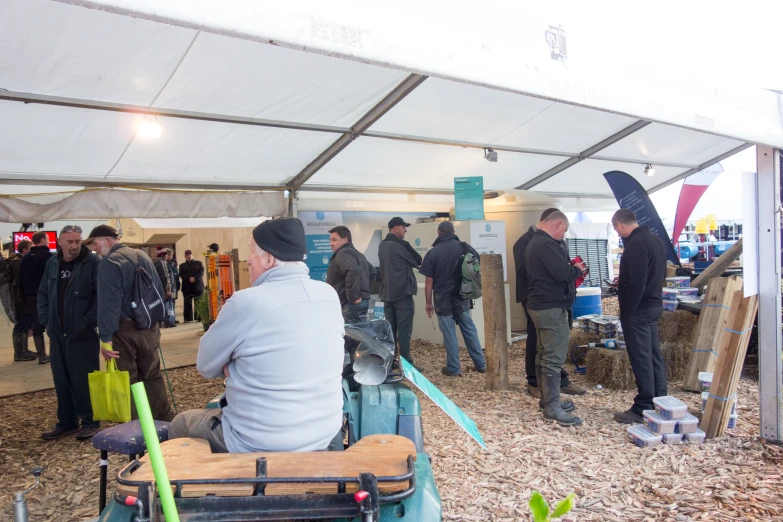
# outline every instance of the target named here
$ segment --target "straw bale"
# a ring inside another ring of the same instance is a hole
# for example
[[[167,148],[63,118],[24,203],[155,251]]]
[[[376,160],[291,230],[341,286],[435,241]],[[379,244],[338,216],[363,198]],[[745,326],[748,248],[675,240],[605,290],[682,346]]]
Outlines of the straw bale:
[[[571,330],[569,341],[569,347],[566,361],[570,363],[575,359],[573,358],[587,352],[588,348],[578,348],[579,346],[586,345],[590,343],[596,343],[600,342],[601,338],[597,333],[589,332],[585,332],[577,328]],[[578,361],[581,367],[585,362],[584,357]]]
[[[676,310],[673,312],[664,311],[659,322],[659,333],[661,342],[683,343],[691,346],[695,337],[696,329],[698,321],[698,316],[686,310]]]
[[[596,384],[600,384],[607,389],[615,389],[622,390],[635,388],[635,381],[626,350],[613,350],[602,348],[589,349],[585,359],[587,367],[587,379]]]

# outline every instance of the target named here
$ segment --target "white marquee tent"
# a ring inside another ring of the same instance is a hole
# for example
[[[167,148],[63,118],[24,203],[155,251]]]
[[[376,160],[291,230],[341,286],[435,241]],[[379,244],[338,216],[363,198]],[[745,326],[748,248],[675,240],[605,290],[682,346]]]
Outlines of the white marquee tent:
[[[381,193],[412,206],[450,192],[454,176],[483,176],[486,190],[521,188],[551,194],[571,210],[590,210],[615,204],[602,173],[618,169],[632,174],[652,192],[755,144],[759,146],[759,248],[772,241],[770,271],[779,275],[779,224],[773,219],[779,191],[779,160],[774,150],[783,147],[783,97],[772,84],[750,88],[734,83],[716,88],[709,71],[721,63],[703,49],[721,50],[738,63],[766,63],[752,53],[736,57],[737,48],[775,50],[779,5],[765,5],[763,17],[752,17],[753,30],[771,45],[724,37],[720,27],[693,31],[661,10],[623,19],[603,15],[582,1],[532,6],[495,1],[472,4],[402,1],[380,16],[378,6],[367,2],[259,2],[244,0],[0,0],[0,182],[10,187],[5,194],[40,194],[43,186],[66,192],[89,188],[113,189],[84,193],[0,198],[0,221],[37,221],[38,205],[70,199],[50,207],[49,219],[88,217],[111,208],[114,217],[249,217],[281,215],[296,209],[296,198],[329,192],[348,200],[358,193]],[[781,441],[781,414],[764,405],[781,397],[780,328],[764,342],[777,377],[762,380],[762,432]],[[761,296],[761,316],[780,324],[780,284],[775,293]],[[676,25],[677,38],[646,38],[661,19]],[[162,128],[158,139],[142,138],[138,126],[155,122]],[[166,205],[152,190],[179,190]],[[498,162],[484,160],[485,148],[498,152]],[[655,177],[643,175],[647,164],[655,168]],[[697,13],[708,24],[712,9]]]

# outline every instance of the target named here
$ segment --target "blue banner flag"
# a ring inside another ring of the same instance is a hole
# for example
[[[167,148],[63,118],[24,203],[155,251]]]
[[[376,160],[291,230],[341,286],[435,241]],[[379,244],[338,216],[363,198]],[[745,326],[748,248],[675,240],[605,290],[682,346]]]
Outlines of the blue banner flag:
[[[651,232],[661,238],[666,246],[667,252],[667,258],[675,264],[681,266],[679,258],[658,214],[646,191],[636,179],[623,171],[613,171],[603,174],[609,185],[620,207],[632,211],[636,216],[639,225],[647,226]]]
[[[428,397],[450,417],[466,432],[479,443],[482,448],[488,449],[474,421],[469,417],[444,394],[406,360],[401,357],[400,359],[405,377]]]

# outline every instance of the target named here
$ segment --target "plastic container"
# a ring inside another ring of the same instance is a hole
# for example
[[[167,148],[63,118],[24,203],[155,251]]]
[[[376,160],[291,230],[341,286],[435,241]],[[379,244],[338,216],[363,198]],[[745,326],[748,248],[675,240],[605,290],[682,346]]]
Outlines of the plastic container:
[[[689,288],[677,288],[676,290],[677,296],[681,297],[694,298],[698,298],[699,294],[698,288],[693,288],[687,287]]]
[[[675,420],[685,418],[687,414],[687,405],[675,397],[670,396],[654,397],[653,402],[655,406],[655,411],[662,417],[667,420]]]
[[[601,292],[601,287],[583,287],[581,286],[576,289],[576,296],[573,305],[573,312],[574,316],[578,316],[590,314],[602,315]]]
[[[709,395],[709,392],[707,391],[703,391],[701,395],[702,395],[702,413],[706,408],[706,406]]]
[[[686,443],[697,444],[701,444],[704,442],[706,435],[703,431],[697,428],[695,432],[689,433],[684,433],[684,438]]]
[[[626,350],[626,342],[621,340],[618,340],[617,343],[617,349],[624,350]]]
[[[694,433],[698,429],[698,425],[699,421],[698,418],[686,412],[686,416],[677,420],[677,424],[675,428],[675,433],[683,434],[686,433]]]
[[[680,277],[671,277],[665,279],[666,283],[666,287],[673,288],[690,287],[690,277],[684,276]]]
[[[660,444],[662,440],[662,436],[649,430],[646,426],[638,424],[628,427],[627,432],[633,443],[642,448],[655,446]]]
[[[708,392],[710,388],[713,377],[713,373],[709,372],[699,372],[698,377],[701,387],[701,392]]]
[[[662,291],[662,298],[665,300],[675,300],[677,297],[678,293],[676,288],[663,288]]]
[[[727,429],[735,429],[737,425],[738,418],[738,414],[734,414],[730,415],[729,420],[727,425]]]
[[[678,303],[676,300],[663,300],[663,309],[670,312],[674,312],[676,310]]]
[[[644,410],[643,415],[645,424],[649,429],[655,433],[661,434],[674,433],[677,421],[675,420],[670,420],[665,418],[654,410]]]
[[[668,444],[683,444],[683,435],[679,433],[670,433],[662,435],[663,443]]]

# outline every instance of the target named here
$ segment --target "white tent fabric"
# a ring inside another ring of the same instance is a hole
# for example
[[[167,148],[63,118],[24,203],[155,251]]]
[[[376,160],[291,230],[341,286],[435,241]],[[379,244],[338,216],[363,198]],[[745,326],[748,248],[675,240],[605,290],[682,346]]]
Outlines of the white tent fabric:
[[[281,193],[257,192],[259,193],[146,191],[111,189],[81,191],[57,201],[48,203],[36,203],[20,198],[0,198],[0,222],[49,222],[64,219],[100,219],[109,216],[117,218],[144,216],[150,218],[198,218],[284,216],[287,212],[287,201]]]

